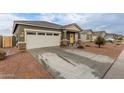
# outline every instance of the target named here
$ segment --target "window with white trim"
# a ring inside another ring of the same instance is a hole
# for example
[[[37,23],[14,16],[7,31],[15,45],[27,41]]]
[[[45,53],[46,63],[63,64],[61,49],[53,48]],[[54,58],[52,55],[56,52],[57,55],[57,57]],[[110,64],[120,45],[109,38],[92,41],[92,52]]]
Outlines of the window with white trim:
[[[59,34],[58,33],[54,33],[54,36],[59,36]]]
[[[46,33],[46,35],[51,36],[52,36],[52,33]]]
[[[46,34],[42,32],[38,32],[38,35],[44,35]]]

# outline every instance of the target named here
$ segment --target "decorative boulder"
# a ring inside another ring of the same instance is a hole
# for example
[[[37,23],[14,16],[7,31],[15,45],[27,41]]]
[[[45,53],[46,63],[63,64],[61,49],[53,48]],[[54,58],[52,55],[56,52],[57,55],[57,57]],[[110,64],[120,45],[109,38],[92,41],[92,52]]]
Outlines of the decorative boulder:
[[[0,60],[1,60],[5,59],[6,55],[6,52],[4,50],[0,49]]]

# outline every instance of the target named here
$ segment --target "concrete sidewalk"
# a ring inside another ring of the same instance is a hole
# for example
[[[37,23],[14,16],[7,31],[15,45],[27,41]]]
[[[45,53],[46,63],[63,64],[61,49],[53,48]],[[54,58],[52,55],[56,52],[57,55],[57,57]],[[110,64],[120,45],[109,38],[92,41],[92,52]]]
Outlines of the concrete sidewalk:
[[[123,50],[117,59],[114,64],[105,76],[104,79],[124,79],[124,50]]]

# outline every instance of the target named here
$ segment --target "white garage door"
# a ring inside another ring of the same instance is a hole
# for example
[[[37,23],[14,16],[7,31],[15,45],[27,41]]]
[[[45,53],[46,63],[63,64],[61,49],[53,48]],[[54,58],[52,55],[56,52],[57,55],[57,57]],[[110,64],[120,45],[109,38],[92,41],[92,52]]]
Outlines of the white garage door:
[[[27,49],[37,48],[48,47],[55,46],[59,46],[60,45],[61,37],[61,33],[56,31],[43,31],[45,32],[41,31],[38,32],[34,31],[35,32],[31,31],[29,32],[28,30],[26,33],[26,40],[27,46],[26,44]]]

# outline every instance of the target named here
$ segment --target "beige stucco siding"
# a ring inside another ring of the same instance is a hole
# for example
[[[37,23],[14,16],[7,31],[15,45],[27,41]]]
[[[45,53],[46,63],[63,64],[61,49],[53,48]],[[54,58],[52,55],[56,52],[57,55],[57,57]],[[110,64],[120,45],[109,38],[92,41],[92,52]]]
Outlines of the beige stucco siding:
[[[72,25],[70,26],[68,26],[64,29],[68,30],[77,31],[79,32],[81,30],[76,27],[77,26]]]
[[[88,31],[87,33],[81,33],[81,40],[84,42],[88,42],[93,41],[93,36],[92,32]],[[89,37],[89,39],[86,38]]]
[[[86,39],[86,34],[81,34],[81,40],[84,42],[88,41]]]
[[[93,35],[93,41],[95,41],[97,37],[98,36]]]

